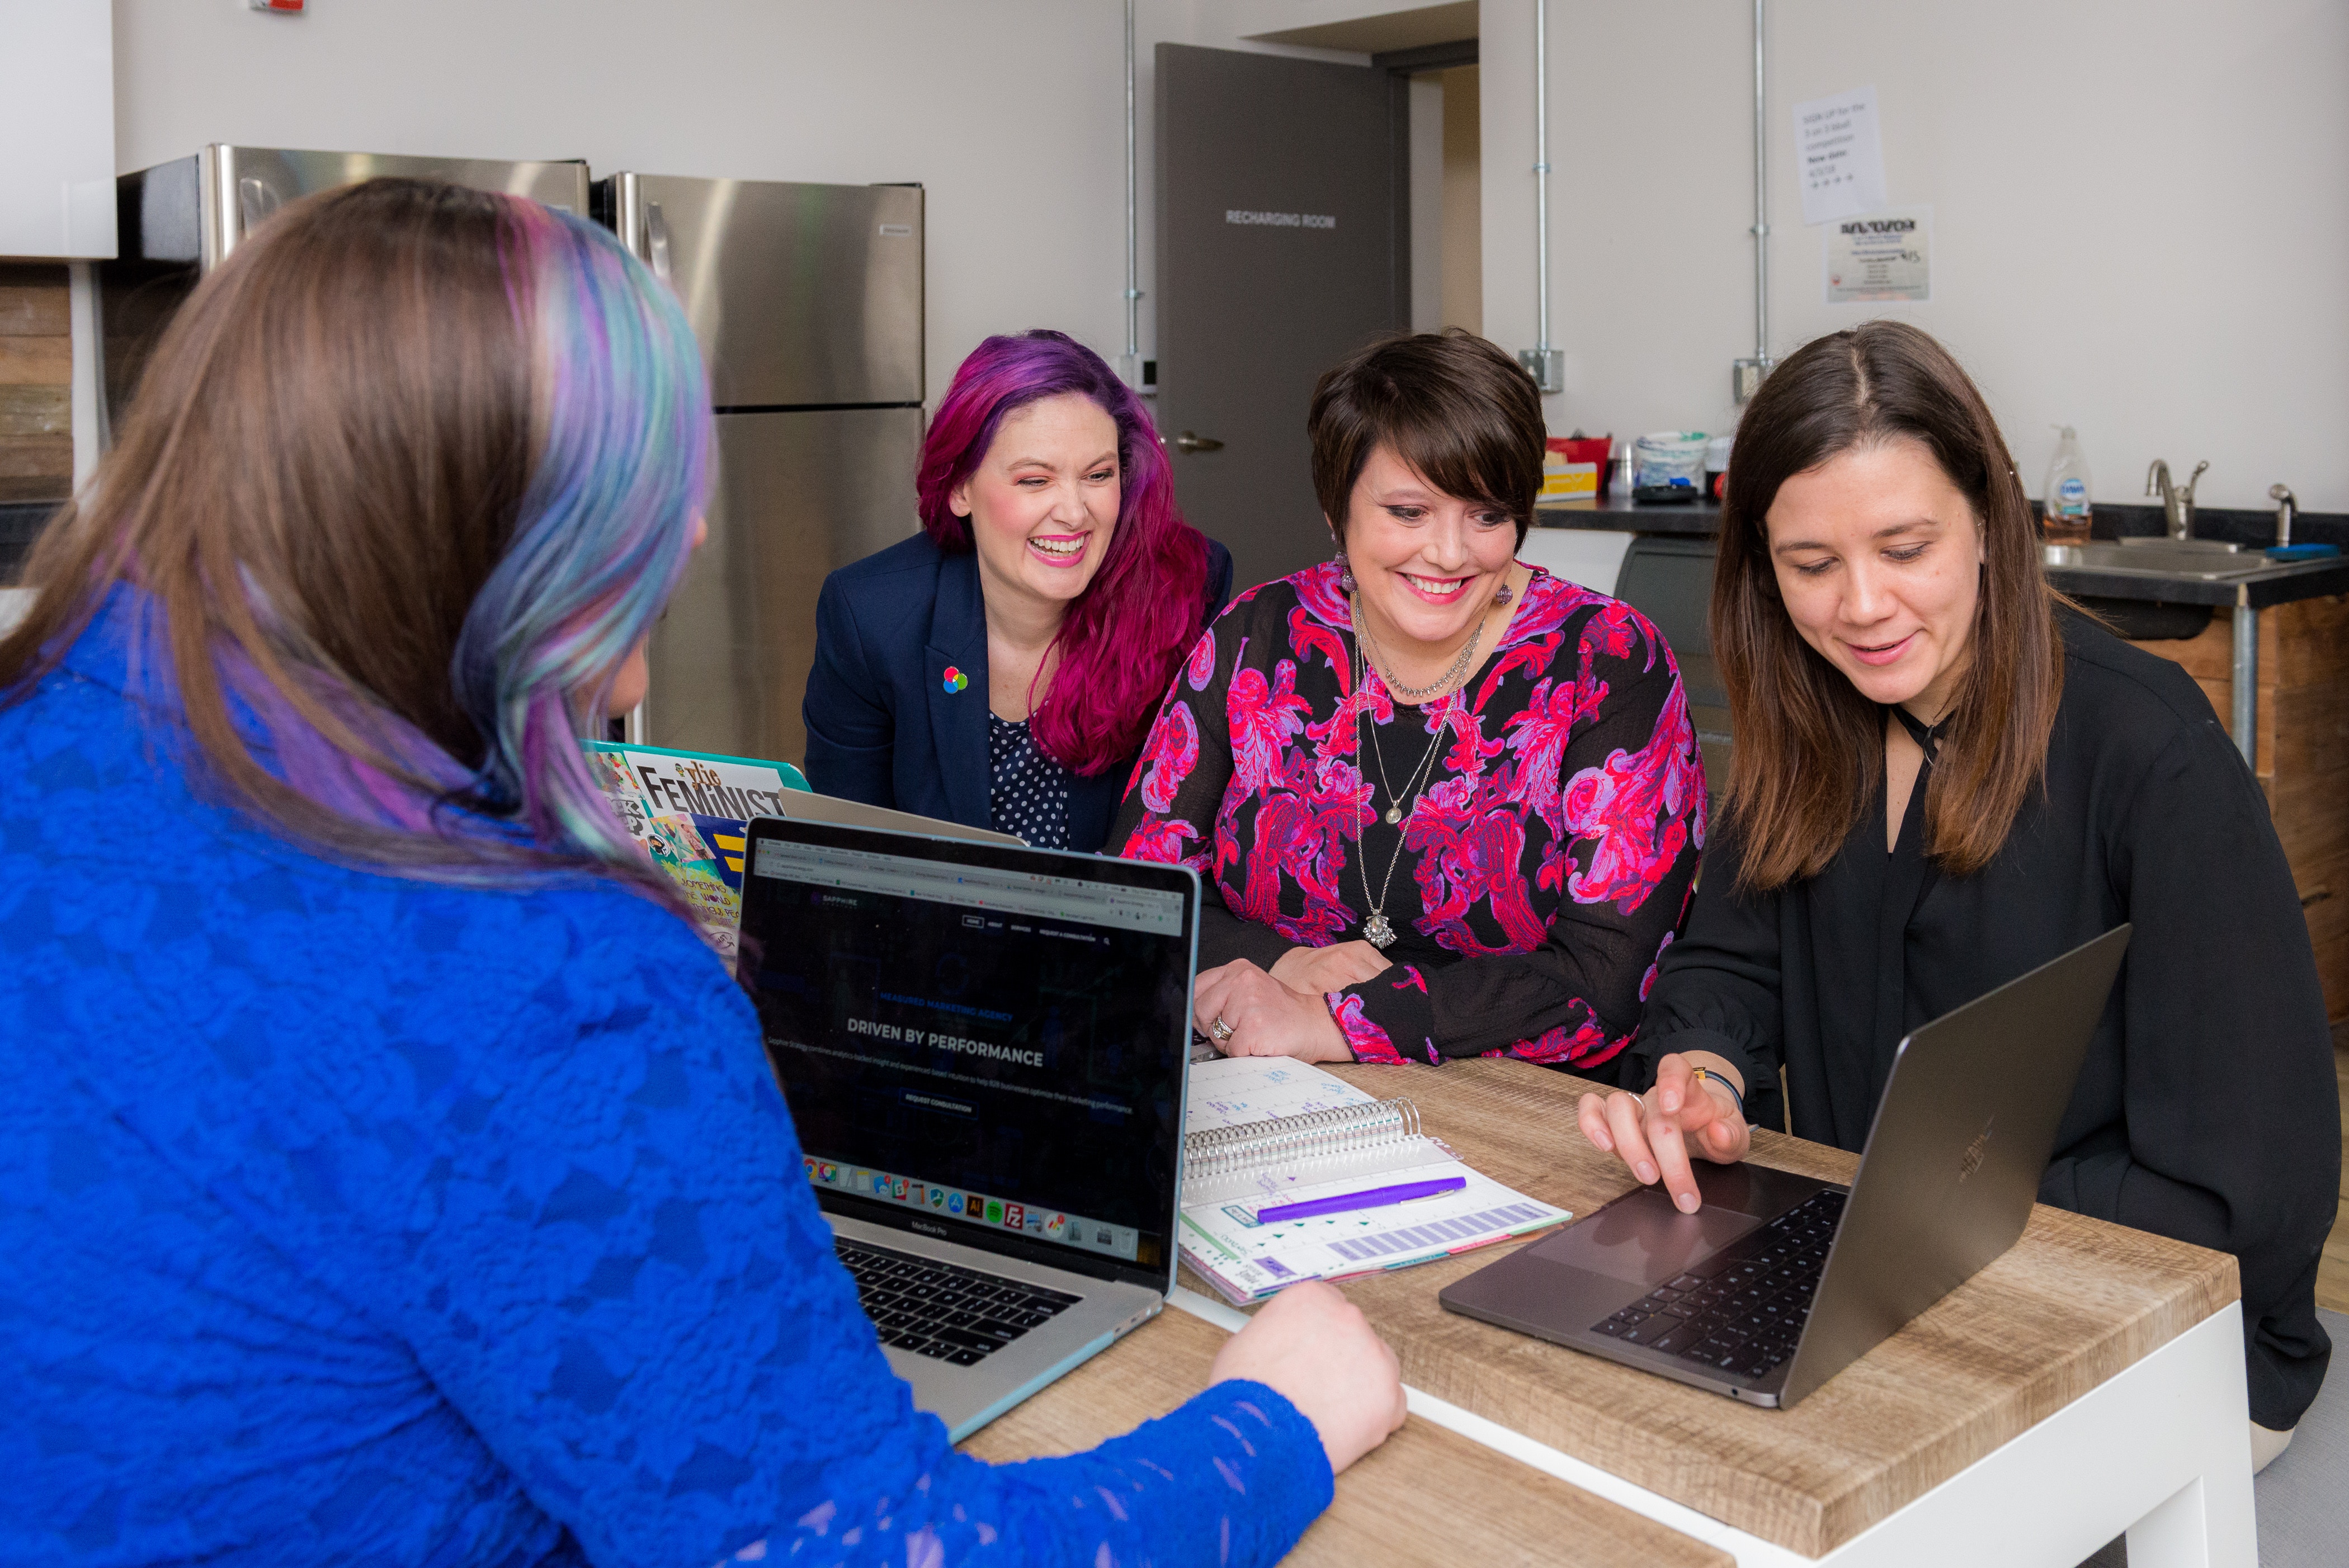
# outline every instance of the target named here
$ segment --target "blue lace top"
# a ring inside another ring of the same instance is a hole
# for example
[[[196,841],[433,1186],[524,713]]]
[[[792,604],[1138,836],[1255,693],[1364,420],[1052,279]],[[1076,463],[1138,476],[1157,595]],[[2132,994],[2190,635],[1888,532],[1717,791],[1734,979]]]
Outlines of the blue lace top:
[[[687,925],[625,890],[592,881],[516,892],[458,889],[334,867],[193,797],[171,740],[125,697],[127,631],[141,603],[121,589],[58,671],[0,719],[0,1563],[1270,1563],[1330,1501],[1330,1473],[1310,1424],[1262,1384],[1229,1382],[1092,1453],[995,1468],[958,1455],[887,1367],[813,1202],[746,1002]]]

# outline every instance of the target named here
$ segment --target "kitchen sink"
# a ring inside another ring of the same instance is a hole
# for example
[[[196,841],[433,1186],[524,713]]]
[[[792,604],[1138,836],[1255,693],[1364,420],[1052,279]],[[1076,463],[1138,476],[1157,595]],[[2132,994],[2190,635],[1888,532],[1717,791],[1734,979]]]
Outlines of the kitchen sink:
[[[2274,564],[2261,552],[2242,552],[2227,542],[2166,540],[2076,545],[2043,545],[2044,565],[2157,577],[2219,581],[2264,571]]]

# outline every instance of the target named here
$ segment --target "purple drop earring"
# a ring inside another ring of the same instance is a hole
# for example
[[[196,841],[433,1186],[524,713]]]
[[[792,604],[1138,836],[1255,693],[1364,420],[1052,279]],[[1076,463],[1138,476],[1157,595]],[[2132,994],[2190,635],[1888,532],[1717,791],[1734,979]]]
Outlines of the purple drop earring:
[[[1506,582],[1498,588],[1492,603],[1496,606],[1506,606],[1512,603],[1516,596]]]

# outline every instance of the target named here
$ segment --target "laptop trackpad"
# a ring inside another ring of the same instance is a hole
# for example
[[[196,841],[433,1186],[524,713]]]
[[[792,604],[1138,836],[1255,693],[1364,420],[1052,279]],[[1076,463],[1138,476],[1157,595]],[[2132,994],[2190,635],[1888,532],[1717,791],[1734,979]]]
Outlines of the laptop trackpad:
[[[1660,1189],[1645,1189],[1609,1205],[1581,1223],[1573,1224],[1528,1248],[1528,1254],[1638,1284],[1658,1284],[1688,1271],[1688,1267],[1763,1223],[1761,1218],[1709,1203],[1692,1215],[1680,1212]]]

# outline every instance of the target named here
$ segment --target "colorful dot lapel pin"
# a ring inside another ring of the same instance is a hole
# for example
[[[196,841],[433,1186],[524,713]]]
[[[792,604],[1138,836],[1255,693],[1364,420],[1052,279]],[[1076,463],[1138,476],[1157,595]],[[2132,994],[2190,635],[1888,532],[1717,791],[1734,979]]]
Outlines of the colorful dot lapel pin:
[[[942,684],[944,691],[950,695],[967,689],[969,684],[968,676],[955,666],[950,665],[944,668]]]

